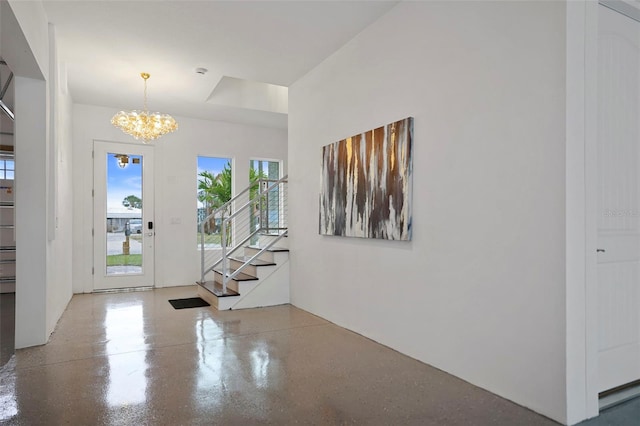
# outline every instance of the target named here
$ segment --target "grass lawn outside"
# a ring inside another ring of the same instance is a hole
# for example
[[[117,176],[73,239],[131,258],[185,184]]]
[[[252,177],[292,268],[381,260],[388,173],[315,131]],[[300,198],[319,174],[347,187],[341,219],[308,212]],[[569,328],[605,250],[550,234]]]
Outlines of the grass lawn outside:
[[[221,241],[221,235],[219,234],[206,234],[205,232],[205,244],[217,244],[219,245]],[[197,241],[199,245],[201,241],[201,237],[202,233],[197,233]]]
[[[115,255],[107,255],[107,266],[120,266],[125,265],[138,266],[142,266],[142,254],[132,254],[128,255],[119,254]]]
[[[205,244],[220,244],[221,238],[220,234],[206,234],[205,232]],[[129,238],[136,241],[142,242],[142,235],[140,234],[132,234]],[[200,243],[201,233],[197,233],[197,239],[198,243]]]

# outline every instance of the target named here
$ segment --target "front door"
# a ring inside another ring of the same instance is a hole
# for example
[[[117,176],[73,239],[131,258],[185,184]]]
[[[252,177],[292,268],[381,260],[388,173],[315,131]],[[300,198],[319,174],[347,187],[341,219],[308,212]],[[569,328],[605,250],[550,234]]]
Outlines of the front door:
[[[599,345],[598,367],[599,375],[599,391],[605,391],[640,379],[640,99],[640,23],[600,5],[599,19],[598,70],[598,214],[597,258]]]
[[[153,204],[153,147],[148,145],[134,145],[95,141],[94,148],[94,290],[104,290],[139,287],[150,287],[154,285],[154,237],[155,233]]]

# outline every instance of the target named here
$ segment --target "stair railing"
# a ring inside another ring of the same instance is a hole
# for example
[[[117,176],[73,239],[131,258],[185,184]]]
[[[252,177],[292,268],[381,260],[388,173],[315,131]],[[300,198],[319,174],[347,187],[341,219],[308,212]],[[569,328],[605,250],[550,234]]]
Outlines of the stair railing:
[[[217,222],[221,223],[225,216],[231,215],[232,208],[238,201],[245,197],[247,198],[252,186],[249,186],[221,206],[215,209],[198,224],[199,231],[201,258],[201,281],[203,284],[205,280],[206,248],[206,243],[207,235],[212,236],[216,235],[215,229],[218,227]],[[221,239],[221,234],[219,231],[217,234]],[[205,232],[211,230],[213,228],[214,232]],[[216,264],[210,269],[218,265]]]
[[[201,236],[201,282],[205,283],[205,276],[221,264],[223,293],[226,293],[228,282],[235,278],[253,261],[287,235],[288,226],[287,209],[288,203],[287,176],[277,180],[262,179],[258,181],[258,192],[240,207],[232,211],[232,206],[245,194],[255,187],[255,184],[250,186],[224,205],[219,208],[201,222],[200,226]],[[213,219],[215,224],[216,219],[220,219],[220,247],[221,255],[207,268],[205,259],[204,228],[205,222]],[[229,258],[247,243],[257,245],[258,252],[243,262],[240,266],[230,273]]]

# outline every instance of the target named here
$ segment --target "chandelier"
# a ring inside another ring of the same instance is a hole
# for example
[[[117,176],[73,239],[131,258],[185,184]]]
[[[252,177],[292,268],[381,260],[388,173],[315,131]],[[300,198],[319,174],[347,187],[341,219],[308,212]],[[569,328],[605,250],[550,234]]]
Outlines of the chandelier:
[[[126,168],[129,164],[129,156],[124,154],[115,154],[114,157],[116,158],[116,162],[118,166],[118,167],[123,169]]]
[[[147,80],[151,75],[147,73],[141,73],[144,83],[144,110],[121,111],[114,115],[110,123],[119,128],[124,132],[132,136],[137,140],[141,139],[143,143],[147,143],[158,138],[163,135],[177,130],[178,125],[174,118],[167,114],[156,112],[150,113],[147,108]]]

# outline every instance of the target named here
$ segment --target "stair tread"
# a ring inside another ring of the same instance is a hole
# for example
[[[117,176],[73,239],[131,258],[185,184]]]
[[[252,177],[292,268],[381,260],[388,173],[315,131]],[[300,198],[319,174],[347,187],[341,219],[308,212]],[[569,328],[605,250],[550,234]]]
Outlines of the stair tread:
[[[258,278],[254,276],[241,272],[232,280],[239,281],[243,281],[258,280]],[[223,273],[221,269],[215,269],[213,271],[221,275]],[[231,268],[230,267],[228,273],[229,275],[234,272],[235,272],[235,269]]]
[[[267,249],[264,251],[273,252],[288,252],[289,250],[288,248],[282,247],[271,247]],[[261,250],[263,247],[258,246],[254,245],[248,245],[250,246],[245,246],[252,249],[256,249]]]
[[[218,297],[224,297],[239,296],[239,293],[231,289],[227,288],[225,293],[223,292],[223,288],[222,284],[217,282],[211,281],[207,281],[203,283],[198,281],[197,284],[204,288],[211,293]]]
[[[254,259],[250,264],[250,265],[255,266],[273,266],[277,263],[265,261],[260,259]],[[243,263],[246,262],[247,258],[237,257],[230,257],[230,259]]]

